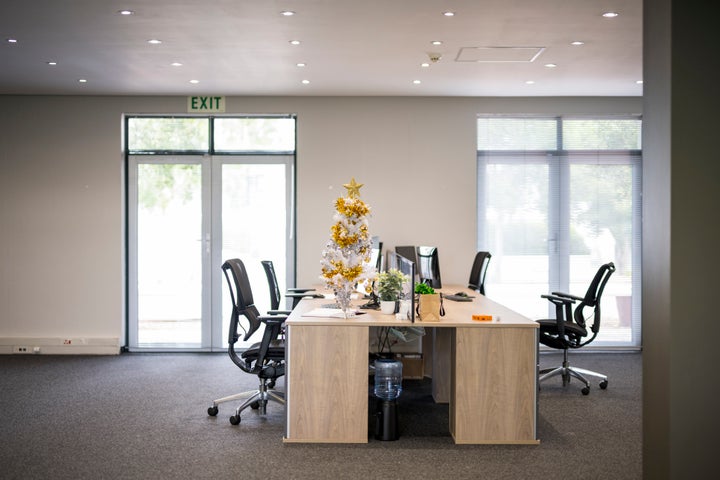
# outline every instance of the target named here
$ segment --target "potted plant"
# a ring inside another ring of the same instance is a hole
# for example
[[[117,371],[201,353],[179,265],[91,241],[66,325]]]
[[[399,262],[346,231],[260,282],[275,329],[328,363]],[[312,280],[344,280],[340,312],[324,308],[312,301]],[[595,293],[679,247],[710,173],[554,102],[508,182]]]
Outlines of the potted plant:
[[[432,286],[425,283],[417,283],[415,286],[415,292],[418,296],[418,304],[417,311],[420,321],[429,322],[436,322],[440,321],[440,316],[444,316],[444,309],[442,303],[442,299],[440,294],[435,292],[434,288]]]
[[[391,314],[395,312],[396,308],[396,304],[402,291],[402,286],[409,278],[397,269],[391,269],[386,272],[383,272],[378,275],[377,291],[380,302],[381,312]]]

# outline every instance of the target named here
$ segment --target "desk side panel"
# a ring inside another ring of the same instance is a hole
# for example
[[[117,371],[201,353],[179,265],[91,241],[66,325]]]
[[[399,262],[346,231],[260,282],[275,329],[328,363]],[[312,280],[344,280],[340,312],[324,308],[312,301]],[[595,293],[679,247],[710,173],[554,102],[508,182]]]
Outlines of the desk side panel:
[[[317,326],[289,325],[288,329],[287,406],[286,442],[355,443],[367,443],[368,437],[368,328],[348,326]]]
[[[453,407],[451,414],[451,431],[457,443],[538,443],[536,435],[536,402],[537,388],[536,383],[537,353],[536,330],[528,328],[458,328],[456,332],[456,345],[453,357],[454,378],[452,395]]]

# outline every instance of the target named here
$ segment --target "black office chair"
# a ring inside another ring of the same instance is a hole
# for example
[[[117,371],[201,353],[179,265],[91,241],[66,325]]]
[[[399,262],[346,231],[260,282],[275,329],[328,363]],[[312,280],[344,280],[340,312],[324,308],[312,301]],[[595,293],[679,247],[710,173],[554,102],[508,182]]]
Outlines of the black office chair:
[[[539,341],[549,347],[563,350],[563,361],[562,366],[539,370],[539,382],[558,375],[562,376],[563,386],[568,385],[572,376],[584,383],[582,394],[588,395],[590,384],[584,375],[596,376],[602,380],[599,385],[602,390],[608,387],[608,381],[607,376],[596,372],[570,366],[568,360],[568,350],[582,347],[593,341],[600,330],[601,314],[600,306],[602,294],[606,284],[615,269],[615,265],[611,262],[601,266],[592,281],[584,297],[580,297],[560,292],[554,292],[550,295],[541,295],[555,305],[556,311],[556,318],[539,320]],[[587,306],[593,309],[589,314],[584,311]],[[573,311],[572,306],[576,301],[580,302]],[[592,318],[592,324],[588,326],[587,322]]]
[[[290,310],[279,310],[282,297],[279,287],[276,274],[274,269],[273,262],[269,260],[263,260],[261,263],[264,269],[267,279],[270,293],[271,309],[268,313],[273,314],[289,314]],[[293,310],[302,298],[324,298],[323,294],[313,293],[315,289],[309,288],[296,288],[288,288],[285,297],[293,299],[292,308]]]
[[[468,288],[472,289],[485,296],[485,288],[484,286],[487,269],[491,258],[491,253],[484,251],[477,252],[472,266],[468,284]]]
[[[274,390],[276,380],[285,374],[285,348],[283,340],[279,338],[286,316],[277,315],[261,316],[255,306],[247,273],[243,262],[238,259],[230,259],[225,262],[222,267],[230,292],[232,303],[232,309],[228,340],[228,353],[233,362],[243,371],[257,376],[259,380],[259,388],[214,400],[208,410],[209,416],[217,416],[219,404],[230,401],[245,399],[230,418],[230,423],[237,426],[240,422],[240,413],[248,407],[260,409],[260,413],[265,414],[268,400],[272,400],[285,405],[284,392]],[[245,330],[243,341],[247,341],[262,324],[266,325],[261,340],[239,354],[235,349],[235,345],[240,338],[239,329]],[[240,322],[240,316],[245,316],[248,326],[247,330]]]

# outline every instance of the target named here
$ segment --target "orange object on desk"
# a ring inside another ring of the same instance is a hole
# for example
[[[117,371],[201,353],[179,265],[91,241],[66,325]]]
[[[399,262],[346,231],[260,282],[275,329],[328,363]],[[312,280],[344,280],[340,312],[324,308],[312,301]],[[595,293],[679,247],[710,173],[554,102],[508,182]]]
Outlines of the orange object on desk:
[[[492,315],[481,315],[473,314],[472,316],[472,320],[479,321],[492,321]]]

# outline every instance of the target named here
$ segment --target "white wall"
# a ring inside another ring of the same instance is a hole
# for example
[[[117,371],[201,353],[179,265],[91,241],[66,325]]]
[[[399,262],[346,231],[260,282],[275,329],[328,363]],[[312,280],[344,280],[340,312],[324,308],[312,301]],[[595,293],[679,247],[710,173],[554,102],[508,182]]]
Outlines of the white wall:
[[[186,97],[102,97],[0,96],[0,337],[121,337],[124,318],[124,280],[123,155],[121,149],[122,113],[185,113]],[[335,199],[346,191],[341,186],[353,177],[364,185],[360,195],[374,209],[369,228],[390,248],[400,244],[428,244],[438,246],[444,283],[465,283],[476,247],[476,142],[475,119],[478,113],[578,114],[629,114],[642,112],[642,98],[570,98],[278,97],[228,97],[226,113],[295,113],[298,117],[297,195],[298,285],[318,282],[320,252],[328,239]]]

